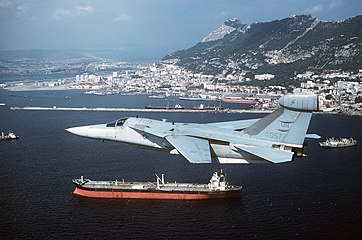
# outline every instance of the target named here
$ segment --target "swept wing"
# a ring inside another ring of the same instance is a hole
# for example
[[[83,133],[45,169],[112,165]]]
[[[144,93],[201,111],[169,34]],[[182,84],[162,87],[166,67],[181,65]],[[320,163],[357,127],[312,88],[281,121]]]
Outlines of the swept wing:
[[[209,142],[206,140],[201,139],[193,137],[185,136],[175,136],[171,135],[166,137],[166,139],[169,143],[175,147],[175,149],[191,163],[211,163],[211,158]]]

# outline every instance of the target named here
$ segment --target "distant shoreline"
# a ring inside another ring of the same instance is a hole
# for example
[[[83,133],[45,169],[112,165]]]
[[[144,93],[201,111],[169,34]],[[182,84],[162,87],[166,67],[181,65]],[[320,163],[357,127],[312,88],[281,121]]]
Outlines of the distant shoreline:
[[[174,110],[172,109],[166,110],[150,109],[146,110],[142,109],[112,108],[106,109],[108,108],[72,108],[74,109],[66,108],[55,108],[49,107],[42,109],[39,107],[15,107],[11,110],[34,110],[73,111],[108,111],[131,112],[197,112],[197,110],[185,109],[178,109]],[[7,87],[3,87],[3,89],[11,92],[34,91],[53,91],[80,90],[84,91],[90,89],[81,89],[70,87],[71,86],[68,82],[58,86],[39,86],[19,85]],[[314,112],[317,114],[330,114],[335,115],[358,116],[362,116],[362,110],[354,110],[337,108],[331,111],[324,111]],[[199,110],[199,112],[217,112],[240,113],[269,113],[273,110],[256,110],[234,109],[228,109],[219,111],[211,110]],[[19,84],[24,83],[23,81],[19,81]]]
[[[33,83],[37,81],[23,82],[25,81],[15,81],[13,82],[6,82],[1,84],[14,84],[16,85],[2,87],[4,90],[13,91],[11,92],[30,91],[50,91],[55,90],[53,91],[66,90],[77,90],[77,89],[69,87],[71,86],[69,82],[64,83],[60,85],[54,86],[37,86],[31,85],[28,83]],[[69,79],[63,79],[63,81],[69,81]]]
[[[38,87],[33,87],[31,88],[27,86],[21,87],[18,86],[14,87],[7,87],[2,89],[4,89],[13,92],[30,91],[50,91],[55,90],[53,91],[70,90],[76,90],[78,89],[63,87],[65,86],[48,87],[42,87],[36,88]]]

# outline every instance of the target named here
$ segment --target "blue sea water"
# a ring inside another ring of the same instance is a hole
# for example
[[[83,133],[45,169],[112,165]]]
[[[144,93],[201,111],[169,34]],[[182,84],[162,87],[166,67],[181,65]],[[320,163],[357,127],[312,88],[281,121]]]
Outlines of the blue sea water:
[[[356,147],[328,150],[320,148],[315,140],[308,141],[309,145],[306,149],[307,157],[297,158],[292,162],[283,164],[221,165],[217,163],[197,165],[191,164],[180,156],[154,151],[135,148],[124,144],[80,138],[63,130],[69,127],[108,122],[124,116],[134,116],[136,113],[98,112],[22,111],[11,111],[8,106],[112,107],[142,107],[148,104],[157,105],[166,104],[166,100],[150,99],[143,95],[135,96],[99,96],[85,95],[78,91],[30,92],[11,92],[0,89],[0,102],[8,103],[6,107],[0,107],[0,132],[10,129],[21,137],[17,140],[0,142],[0,239],[221,239],[359,239],[362,235],[362,163],[361,144]],[[154,174],[164,173],[167,181],[192,182],[208,182],[213,170],[224,168],[230,184],[243,186],[242,199],[202,201],[175,201],[159,200],[91,199],[71,195],[74,186],[70,180],[81,175],[96,180],[110,180],[121,179],[137,181],[155,180]],[[309,133],[318,133],[324,138],[335,136],[354,137],[361,143],[361,117],[355,117],[314,114],[309,129]],[[138,116],[182,122],[210,122],[263,117],[263,114],[189,113],[137,113]],[[178,102],[173,98],[171,105]]]

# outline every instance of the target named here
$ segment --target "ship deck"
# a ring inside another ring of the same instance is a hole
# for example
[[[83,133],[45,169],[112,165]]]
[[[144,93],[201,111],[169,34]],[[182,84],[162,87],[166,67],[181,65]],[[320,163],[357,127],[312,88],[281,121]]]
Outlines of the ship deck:
[[[171,183],[159,184],[159,188],[157,188],[157,184],[154,182],[134,182],[112,181],[89,181],[83,184],[77,184],[78,187],[85,189],[91,189],[96,191],[98,190],[121,191],[133,191],[137,190],[150,191],[172,191],[193,192],[212,192],[207,184],[183,183]],[[240,190],[242,187],[234,187],[230,188],[227,188],[223,191],[234,190]]]

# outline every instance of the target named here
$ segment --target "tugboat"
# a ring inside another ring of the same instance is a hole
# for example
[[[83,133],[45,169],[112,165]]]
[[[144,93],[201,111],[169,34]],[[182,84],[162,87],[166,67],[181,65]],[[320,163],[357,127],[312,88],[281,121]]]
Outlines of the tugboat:
[[[337,139],[333,138],[329,138],[324,142],[319,142],[319,144],[321,147],[328,148],[335,148],[346,147],[353,146],[357,145],[357,140],[356,140],[352,138],[339,138]]]
[[[237,198],[241,196],[242,187],[229,185],[226,181],[224,173],[214,172],[208,184],[190,183],[165,183],[164,176],[162,173],[161,178],[156,175],[156,182],[139,182],[111,181],[93,181],[82,177],[79,179],[73,179],[73,183],[75,183],[76,187],[72,194],[74,194],[86,197],[97,198],[110,198],[133,199],[158,199],[181,200],[200,200],[209,199],[232,198]]]
[[[10,140],[17,139],[20,137],[16,135],[9,130],[9,132],[6,136],[3,131],[1,135],[0,137],[0,140]]]

